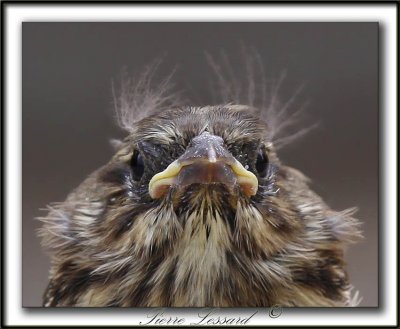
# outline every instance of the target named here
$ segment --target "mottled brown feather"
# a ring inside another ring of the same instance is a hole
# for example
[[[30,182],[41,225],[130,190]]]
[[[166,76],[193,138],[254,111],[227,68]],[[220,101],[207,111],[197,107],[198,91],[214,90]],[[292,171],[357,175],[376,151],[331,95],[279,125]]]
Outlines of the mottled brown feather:
[[[201,108],[176,108],[153,114],[134,124],[130,133],[109,162],[91,175],[69,195],[65,202],[51,206],[41,231],[42,241],[49,251],[52,263],[49,285],[44,296],[43,306],[118,306],[122,307],[145,306],[193,306],[202,307],[269,306],[277,304],[284,306],[348,306],[352,304],[351,289],[343,258],[344,247],[360,238],[359,224],[350,211],[337,212],[331,209],[309,187],[309,180],[298,171],[282,164],[276,155],[273,143],[269,140],[268,125],[259,120],[255,110],[242,106],[227,105]],[[193,137],[205,131],[223,138],[227,150],[251,171],[256,173],[254,165],[259,147],[266,148],[270,164],[270,174],[265,178],[258,177],[259,187],[257,194],[251,197],[245,196],[238,186],[232,195],[223,186],[195,184],[183,189],[170,188],[164,198],[153,200],[148,193],[148,183],[152,176],[163,169],[183,153]],[[139,182],[132,179],[130,161],[133,153],[139,149],[145,161],[145,172]]]

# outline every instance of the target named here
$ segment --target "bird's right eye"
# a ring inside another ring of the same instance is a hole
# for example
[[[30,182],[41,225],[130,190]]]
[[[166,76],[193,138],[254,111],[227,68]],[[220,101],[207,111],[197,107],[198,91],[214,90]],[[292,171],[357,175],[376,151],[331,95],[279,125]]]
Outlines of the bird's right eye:
[[[266,177],[268,171],[268,167],[269,161],[268,157],[264,150],[259,150],[258,155],[257,153],[256,168],[257,172],[260,177]]]
[[[139,151],[134,151],[131,161],[131,165],[133,177],[133,179],[137,181],[140,180],[143,175],[144,171],[144,163],[143,158],[140,153]]]

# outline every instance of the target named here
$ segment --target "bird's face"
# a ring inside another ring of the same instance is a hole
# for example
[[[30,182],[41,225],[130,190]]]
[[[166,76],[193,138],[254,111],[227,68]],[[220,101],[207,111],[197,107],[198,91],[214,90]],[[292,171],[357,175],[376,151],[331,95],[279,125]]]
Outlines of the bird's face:
[[[306,179],[300,172],[280,164],[269,137],[268,127],[246,106],[233,106],[171,109],[148,117],[138,122],[108,164],[93,173],[61,204],[51,209],[42,232],[44,244],[53,250],[51,278],[44,305],[152,306],[265,306],[277,303],[285,305],[343,305],[349,301],[349,289],[343,268],[342,244],[355,240],[359,233],[350,212],[337,213],[330,210],[320,198],[308,188]]]
[[[146,187],[146,194],[137,194],[138,198],[149,197],[154,200],[171,203],[177,212],[181,212],[196,200],[200,196],[205,194],[214,196],[206,203],[212,206],[222,202],[231,208],[230,204],[236,204],[238,197],[248,199],[257,194],[259,180],[264,183],[267,175],[271,183],[271,168],[268,154],[272,155],[271,143],[266,140],[266,127],[260,124],[255,117],[237,107],[223,108],[206,107],[170,111],[147,119],[139,124],[136,131],[128,138],[128,145],[131,149],[132,157],[130,162],[131,178],[138,186],[137,191],[141,191],[139,187]]]
[[[268,138],[268,128],[245,106],[229,106],[227,107],[211,107],[175,109],[154,115],[139,122],[113,159],[102,171],[100,179],[113,190],[118,189],[118,193],[113,192],[109,197],[119,207],[123,205],[132,207],[132,215],[123,216],[126,227],[112,226],[111,230],[126,230],[128,235],[135,230],[135,219],[145,219],[140,230],[143,234],[142,253],[147,254],[154,253],[157,248],[166,248],[177,243],[185,236],[177,233],[185,231],[186,224],[190,224],[191,230],[205,231],[204,244],[212,234],[216,240],[226,241],[227,246],[236,241],[238,249],[245,240],[251,254],[259,249],[265,252],[274,248],[276,242],[265,246],[264,241],[258,241],[260,248],[256,248],[259,237],[245,230],[258,230],[264,221],[262,216],[268,215],[271,226],[269,231],[284,225],[278,205],[274,204],[280,189],[276,181],[279,168],[279,162]],[[279,242],[277,235],[288,233],[277,229],[272,233]]]

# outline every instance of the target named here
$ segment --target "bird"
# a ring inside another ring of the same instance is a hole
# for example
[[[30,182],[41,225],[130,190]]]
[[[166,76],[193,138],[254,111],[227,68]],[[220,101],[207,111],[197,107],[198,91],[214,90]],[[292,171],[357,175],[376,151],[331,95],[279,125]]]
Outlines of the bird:
[[[86,178],[63,202],[49,205],[40,234],[43,243],[51,258],[49,281],[43,297],[43,307],[270,307],[274,305],[285,307],[332,307],[355,306],[358,302],[346,270],[344,255],[347,245],[360,239],[359,221],[354,216],[355,208],[339,211],[332,210],[310,187],[311,182],[302,172],[281,162],[271,133],[273,129],[267,120],[260,120],[260,111],[249,105],[227,103],[220,105],[190,106],[164,106],[153,97],[154,110],[138,119],[135,113],[127,120],[129,110],[124,109],[118,119],[130,127],[127,136],[115,145],[116,151],[108,162]]]

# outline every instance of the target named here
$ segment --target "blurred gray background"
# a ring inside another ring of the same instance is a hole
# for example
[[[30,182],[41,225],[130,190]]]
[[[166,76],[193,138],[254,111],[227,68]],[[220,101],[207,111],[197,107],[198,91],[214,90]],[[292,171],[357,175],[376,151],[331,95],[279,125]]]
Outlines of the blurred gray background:
[[[321,195],[332,208],[339,210],[355,206],[359,208],[357,215],[362,221],[365,238],[362,242],[349,248],[346,258],[351,281],[363,298],[361,306],[378,306],[378,42],[378,23],[33,23],[27,22],[22,25],[23,41],[23,111],[22,115],[23,151],[23,307],[41,306],[41,297],[47,283],[49,260],[42,250],[35,231],[41,224],[33,218],[46,214],[38,209],[51,202],[60,201],[91,172],[108,161],[113,152],[108,139],[125,137],[113,121],[111,80],[118,77],[123,67],[138,73],[144,66],[162,55],[167,54],[160,70],[168,72],[178,64],[179,68],[174,79],[178,89],[186,89],[196,105],[211,103],[210,82],[214,77],[205,59],[204,52],[217,55],[223,49],[234,63],[240,62],[240,43],[256,48],[261,55],[268,78],[276,78],[286,69],[287,75],[281,93],[283,101],[293,95],[299,85],[305,83],[305,88],[298,100],[300,106],[308,101],[306,112],[309,122],[319,122],[319,126],[304,137],[281,150],[280,157],[283,162],[299,169],[313,180],[312,188]]]

